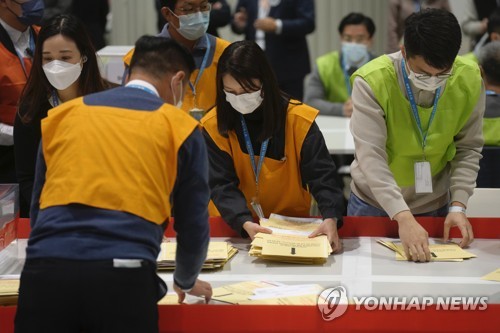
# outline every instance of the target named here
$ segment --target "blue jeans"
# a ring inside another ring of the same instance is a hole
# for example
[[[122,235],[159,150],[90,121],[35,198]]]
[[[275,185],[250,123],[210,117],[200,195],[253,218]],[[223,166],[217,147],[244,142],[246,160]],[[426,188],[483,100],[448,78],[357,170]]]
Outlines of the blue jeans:
[[[387,213],[383,210],[373,206],[365,202],[351,192],[348,202],[347,212],[347,216],[365,216],[384,217],[388,217]],[[416,216],[446,217],[448,211],[448,203],[442,207],[436,210],[430,212],[419,214],[413,215]]]

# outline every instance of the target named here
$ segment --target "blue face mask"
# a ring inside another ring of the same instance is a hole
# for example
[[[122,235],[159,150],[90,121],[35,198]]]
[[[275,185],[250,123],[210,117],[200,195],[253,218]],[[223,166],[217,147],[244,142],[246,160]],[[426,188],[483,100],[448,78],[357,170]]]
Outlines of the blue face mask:
[[[345,64],[347,68],[355,67],[359,68],[360,67],[369,61],[370,57],[366,45],[358,43],[344,42],[342,44],[342,53]]]
[[[195,13],[184,15],[177,16],[173,12],[171,13],[179,19],[179,28],[175,28],[183,37],[189,40],[196,40],[202,37],[206,33],[209,23],[210,11],[200,11]]]
[[[17,18],[23,24],[27,26],[40,24],[43,16],[44,10],[44,4],[43,0],[32,0],[24,3],[20,3],[15,0],[12,0],[21,6],[22,10],[22,15]]]

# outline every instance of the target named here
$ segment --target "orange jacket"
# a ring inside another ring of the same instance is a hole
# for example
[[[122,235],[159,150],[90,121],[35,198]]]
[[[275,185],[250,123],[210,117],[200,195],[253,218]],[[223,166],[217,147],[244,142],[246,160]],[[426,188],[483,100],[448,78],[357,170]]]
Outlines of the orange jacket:
[[[25,71],[16,52],[14,45],[6,31],[1,24],[0,27],[0,122],[13,126],[19,98],[27,81],[27,78],[31,69],[32,61],[28,58],[24,58]],[[39,27],[31,27],[35,33],[35,39],[39,29]]]

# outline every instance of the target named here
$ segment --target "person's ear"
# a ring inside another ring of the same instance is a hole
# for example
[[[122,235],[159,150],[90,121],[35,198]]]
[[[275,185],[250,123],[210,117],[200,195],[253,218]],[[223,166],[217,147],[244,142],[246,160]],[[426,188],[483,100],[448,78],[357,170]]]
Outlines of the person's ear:
[[[371,36],[367,41],[366,45],[369,50],[373,45],[373,36]]]
[[[173,76],[173,80],[177,85],[180,81],[183,86],[184,86],[187,81],[185,83],[184,80],[186,77],[186,75],[184,71],[177,71]]]
[[[171,21],[169,19],[173,14],[169,8],[167,7],[162,7],[160,10],[161,14],[166,21],[169,22]]]
[[[400,50],[402,53],[403,58],[406,59],[406,53],[404,45],[400,45]]]

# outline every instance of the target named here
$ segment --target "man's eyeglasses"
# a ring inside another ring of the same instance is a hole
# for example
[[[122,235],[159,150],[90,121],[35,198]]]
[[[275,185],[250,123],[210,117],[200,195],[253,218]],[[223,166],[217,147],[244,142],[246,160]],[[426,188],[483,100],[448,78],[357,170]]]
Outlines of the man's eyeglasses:
[[[419,80],[421,81],[425,81],[430,79],[431,77],[435,77],[443,80],[448,79],[453,76],[452,69],[451,68],[449,72],[435,75],[431,75],[423,73],[416,73],[411,69],[410,64],[406,61],[408,68],[414,73],[414,77]]]
[[[435,75],[424,74],[414,73],[415,78],[419,80],[424,81],[430,79],[431,77],[435,77],[439,79],[449,79],[453,74],[450,69],[450,72],[446,73]]]
[[[181,15],[187,15],[192,14],[198,12],[203,12],[210,11],[212,6],[211,4],[207,2],[197,7],[193,6],[190,4],[185,4],[185,5],[181,7],[176,9],[177,11],[181,13]]]

